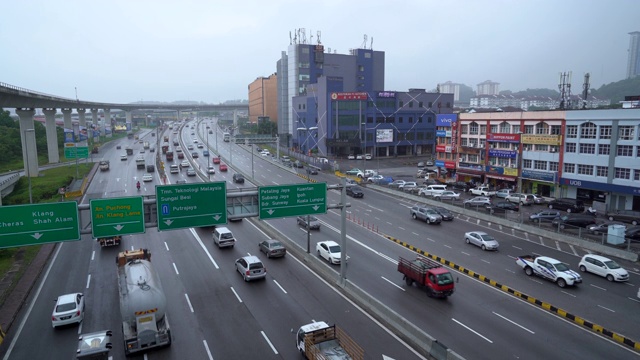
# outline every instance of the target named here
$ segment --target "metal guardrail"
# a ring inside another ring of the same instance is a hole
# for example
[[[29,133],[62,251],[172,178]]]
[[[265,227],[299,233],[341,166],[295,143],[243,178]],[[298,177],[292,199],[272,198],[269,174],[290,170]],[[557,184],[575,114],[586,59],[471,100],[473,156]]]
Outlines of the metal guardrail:
[[[58,99],[70,101],[76,101],[76,99],[71,99],[44,93],[28,89],[23,88],[5,83],[1,82],[0,83],[0,87],[4,87],[10,89],[22,92],[27,92],[31,94],[42,96],[45,96]]]

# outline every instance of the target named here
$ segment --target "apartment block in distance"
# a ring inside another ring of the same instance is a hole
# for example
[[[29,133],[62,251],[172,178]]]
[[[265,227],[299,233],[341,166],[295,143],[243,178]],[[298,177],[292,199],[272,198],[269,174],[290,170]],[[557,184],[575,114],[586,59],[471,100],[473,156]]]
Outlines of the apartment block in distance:
[[[249,121],[254,124],[258,124],[258,118],[267,117],[273,122],[277,122],[278,118],[277,99],[277,74],[274,73],[268,77],[260,77],[248,85],[249,113]]]

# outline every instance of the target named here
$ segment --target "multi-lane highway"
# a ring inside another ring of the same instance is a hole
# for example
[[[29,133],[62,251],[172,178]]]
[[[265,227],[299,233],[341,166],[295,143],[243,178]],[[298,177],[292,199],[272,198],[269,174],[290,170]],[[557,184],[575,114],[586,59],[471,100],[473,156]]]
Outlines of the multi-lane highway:
[[[143,356],[154,359],[298,358],[291,329],[313,320],[325,320],[343,327],[365,350],[367,359],[410,359],[419,357],[312,273],[297,258],[267,259],[257,252],[257,242],[266,236],[249,220],[228,224],[238,241],[234,249],[220,250],[212,244],[211,229],[202,228],[160,232],[148,228],[146,234],[125,237],[120,249],[99,247],[88,235],[82,241],[61,244],[42,283],[36,284],[31,306],[25,306],[21,320],[25,325],[4,340],[11,343],[10,359],[71,358],[75,350],[77,334],[82,331],[114,330],[113,358],[123,358],[114,257],[119,250],[143,247],[150,249],[166,293],[173,341],[170,348],[151,351]],[[562,289],[542,279],[527,277],[515,263],[515,256],[534,253],[555,257],[576,268],[582,250],[562,251],[551,238],[538,242],[510,229],[497,227],[465,215],[440,225],[430,225],[410,219],[409,207],[426,200],[405,198],[366,189],[364,199],[350,199],[347,233],[349,259],[347,278],[389,308],[467,359],[612,358],[637,358],[637,353],[497,290],[460,274],[454,295],[446,300],[431,299],[417,287],[407,287],[396,269],[397,257],[414,257],[413,253],[381,236],[386,234],[410,243],[619,333],[639,340],[637,302],[633,297],[640,282],[637,273],[632,273],[629,283],[613,283],[589,274],[583,274],[584,282],[579,287]],[[229,188],[305,182],[293,170],[257,153],[250,147],[221,141],[222,135],[214,121],[200,121],[184,126],[177,135],[167,130],[170,140],[178,137],[186,156],[205,179],[210,158],[204,157],[192,139],[207,143],[211,151],[220,153],[224,161],[232,167],[227,173],[216,172],[211,181],[226,181]],[[119,161],[121,150],[105,151],[113,167],[107,174],[97,173],[83,202],[96,198],[154,194],[153,185],[161,184],[157,175],[138,192],[134,185],[144,172],[135,168],[134,159],[143,144],[135,143],[133,156],[127,161]],[[61,293],[83,291],[87,297],[87,314],[80,328],[51,329],[50,316],[54,298]],[[259,255],[265,262],[269,273],[265,281],[245,283],[233,267],[234,259],[245,254]],[[321,230],[311,234],[311,251],[317,241],[329,240],[340,241],[340,212],[332,210],[320,216]],[[500,252],[489,253],[463,243],[463,233],[479,228],[493,234],[500,242]],[[263,221],[291,241],[306,249],[306,232],[291,218]],[[200,181],[200,177],[189,177],[184,169],[178,174],[168,174],[168,183],[183,179],[191,182]],[[230,178],[236,169],[249,176],[245,184],[234,184]],[[335,176],[320,173],[314,179],[332,184],[339,182]],[[339,191],[329,190],[327,203],[339,203]],[[188,145],[192,145],[201,156],[193,160]],[[150,164],[156,153],[145,152],[144,156]],[[122,149],[134,140],[120,140]],[[147,131],[142,138],[155,142]],[[38,346],[34,346],[33,336],[38,336]],[[214,131],[208,135],[207,124]]]

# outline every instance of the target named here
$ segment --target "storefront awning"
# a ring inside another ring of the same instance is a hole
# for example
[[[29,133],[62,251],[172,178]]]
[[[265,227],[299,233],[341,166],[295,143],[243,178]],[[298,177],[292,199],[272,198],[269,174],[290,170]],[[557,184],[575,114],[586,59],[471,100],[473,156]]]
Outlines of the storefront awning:
[[[518,179],[515,177],[501,175],[491,174],[486,174],[486,177],[496,179],[508,181],[515,181]]]
[[[478,177],[478,178],[483,176],[484,174],[485,173],[477,172],[479,173],[468,171],[457,170],[456,173],[458,175],[465,176]]]

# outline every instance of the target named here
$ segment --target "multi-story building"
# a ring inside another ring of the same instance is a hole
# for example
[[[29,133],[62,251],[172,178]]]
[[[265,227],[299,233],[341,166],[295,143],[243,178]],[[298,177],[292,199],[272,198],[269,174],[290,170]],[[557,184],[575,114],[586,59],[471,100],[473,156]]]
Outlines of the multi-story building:
[[[627,79],[640,75],[640,31],[630,32],[630,43],[628,52]]]
[[[603,201],[606,210],[640,210],[640,109],[617,109],[613,110],[576,110],[564,111],[469,113],[460,114],[458,121],[459,134],[458,159],[456,174],[458,180],[492,184],[498,187],[516,187],[521,182],[521,191],[545,196],[575,198],[588,201]]]
[[[456,102],[460,100],[460,84],[451,82],[452,81],[446,81],[448,82],[438,84],[439,92],[444,93],[449,93],[454,95],[454,102]]]
[[[305,153],[317,151],[321,154],[341,157],[350,154],[368,153],[375,157],[434,154],[436,115],[440,113],[452,113],[453,94],[430,93],[422,89],[410,89],[406,92],[387,91],[365,92],[343,92],[341,77],[323,77],[315,84],[309,85],[307,95],[294,97],[293,102],[297,135],[294,141],[294,147]]]
[[[436,117],[436,158],[435,165],[438,169],[439,175],[443,175],[447,178],[452,177],[455,172],[457,162],[458,136],[458,114],[438,114]]]
[[[321,79],[341,79],[341,88],[333,91],[356,92],[369,92],[384,89],[384,74],[385,56],[384,52],[367,49],[352,49],[349,54],[340,54],[325,52],[325,47],[319,43],[314,45],[305,43],[301,38],[302,43],[293,42],[289,45],[287,53],[283,52],[277,63],[278,115],[278,132],[282,142],[290,146],[300,124],[296,124],[300,118],[292,101],[293,98],[299,96],[324,97],[326,94],[319,94],[309,93],[309,85],[317,83]]]
[[[478,84],[477,85],[477,92],[476,92],[478,96],[483,95],[498,95],[499,93],[499,83],[490,81],[491,80],[487,80],[483,82]]]
[[[269,118],[270,121],[277,122],[278,117],[277,112],[277,74],[273,74],[268,77],[259,77],[248,85],[249,113],[249,121],[254,124],[258,124],[258,118]]]
[[[479,95],[470,98],[470,108],[496,108],[515,107],[519,108],[521,105],[521,99],[515,97],[511,95]]]

